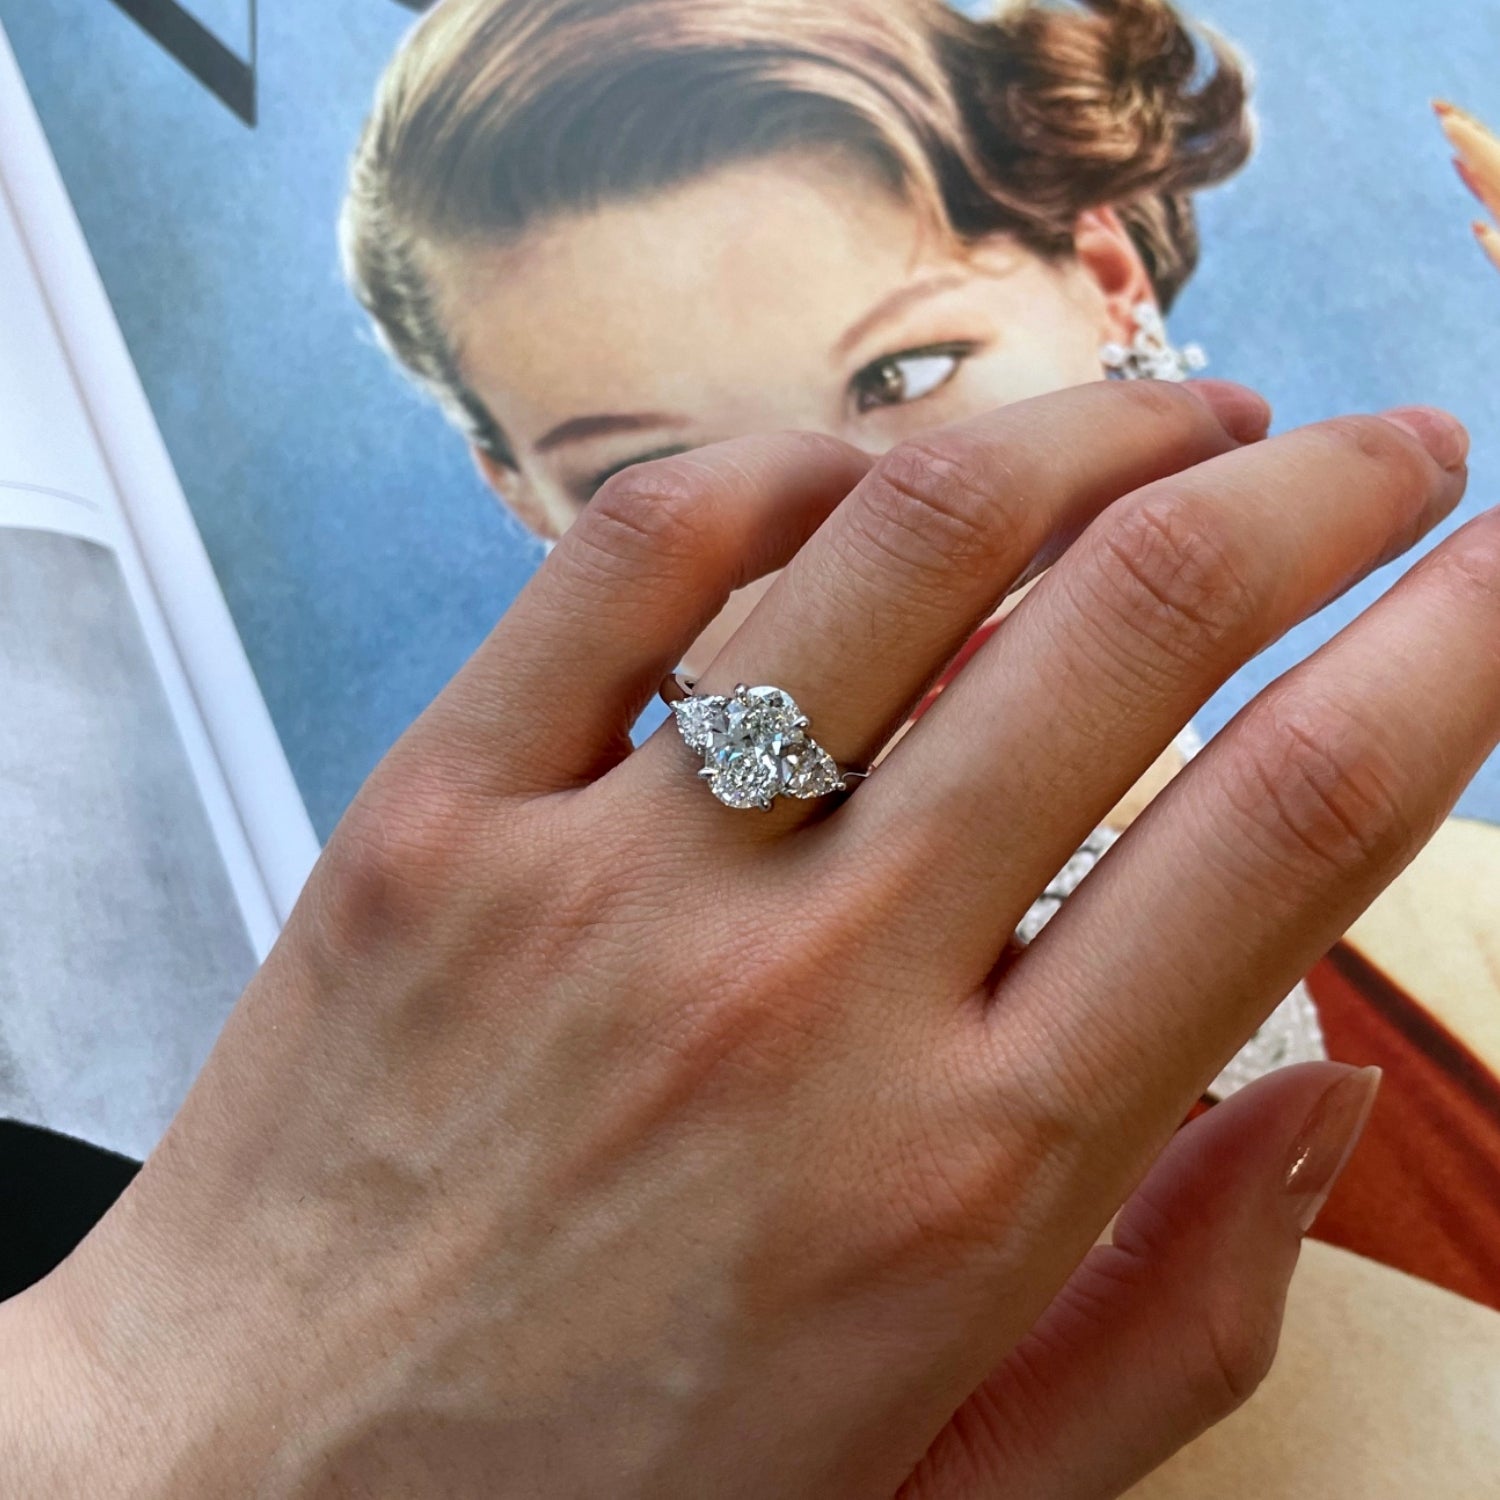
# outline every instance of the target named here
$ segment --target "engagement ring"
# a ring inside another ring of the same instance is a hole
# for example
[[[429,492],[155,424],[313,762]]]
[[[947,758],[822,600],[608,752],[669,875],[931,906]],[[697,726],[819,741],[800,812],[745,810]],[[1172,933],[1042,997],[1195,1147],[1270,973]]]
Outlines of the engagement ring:
[[[738,685],[731,696],[697,695],[675,675],[663,684],[662,697],[669,703],[684,743],[704,759],[699,773],[719,801],[732,808],[769,810],[779,794],[806,800],[845,790],[868,772],[841,769],[830,754],[806,733],[810,722],[787,692],[773,686]]]

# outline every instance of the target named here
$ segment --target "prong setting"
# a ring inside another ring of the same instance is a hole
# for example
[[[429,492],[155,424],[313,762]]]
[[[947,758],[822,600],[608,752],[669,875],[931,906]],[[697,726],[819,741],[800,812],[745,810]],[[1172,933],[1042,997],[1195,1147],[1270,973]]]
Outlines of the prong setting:
[[[773,686],[737,684],[732,695],[690,695],[670,703],[682,741],[704,758],[698,772],[718,800],[733,808],[770,811],[779,795],[808,800],[849,788],[834,758],[808,734],[811,722],[787,692]]]

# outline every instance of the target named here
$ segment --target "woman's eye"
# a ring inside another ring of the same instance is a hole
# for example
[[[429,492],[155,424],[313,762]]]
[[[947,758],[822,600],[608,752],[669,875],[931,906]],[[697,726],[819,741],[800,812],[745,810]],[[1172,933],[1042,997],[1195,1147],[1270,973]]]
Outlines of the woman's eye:
[[[597,473],[576,487],[577,497],[586,504],[604,483],[625,469],[661,458],[674,456],[689,451],[687,446],[679,444],[664,447],[630,457]]]
[[[851,385],[858,411],[864,412],[875,408],[908,404],[933,393],[951,380],[965,357],[972,352],[972,346],[955,344],[923,348],[883,357],[866,366],[854,375]]]

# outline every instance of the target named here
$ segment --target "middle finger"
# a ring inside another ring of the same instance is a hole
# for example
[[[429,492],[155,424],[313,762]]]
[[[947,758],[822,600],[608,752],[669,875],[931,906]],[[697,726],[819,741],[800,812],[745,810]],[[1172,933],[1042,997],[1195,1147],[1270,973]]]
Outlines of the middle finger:
[[[699,692],[728,694],[737,682],[773,684],[788,691],[811,720],[810,734],[846,768],[867,765],[919,700],[926,687],[1029,567],[1060,549],[1103,507],[1134,488],[1262,436],[1269,417],[1263,400],[1224,382],[1109,384],[1099,382],[1009,406],[903,445],[884,455],[788,566],[695,686]],[[815,803],[782,801],[769,831],[810,816]],[[672,732],[647,749],[646,759],[683,749]]]
[[[910,919],[929,937],[942,931],[945,954],[982,980],[1032,899],[1209,696],[1258,651],[1383,562],[1402,552],[1455,507],[1465,488],[1467,435],[1443,413],[1413,409],[1383,417],[1345,417],[1294,431],[1146,487],[1107,511],[976,654],[840,819],[867,862],[881,848],[904,848],[907,867],[921,871],[922,889],[909,903]]]

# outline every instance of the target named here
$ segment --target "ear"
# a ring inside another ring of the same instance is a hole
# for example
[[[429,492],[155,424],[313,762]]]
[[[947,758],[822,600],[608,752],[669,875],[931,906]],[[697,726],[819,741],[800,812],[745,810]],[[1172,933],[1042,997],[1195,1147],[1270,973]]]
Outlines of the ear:
[[[1142,302],[1156,303],[1155,294],[1138,250],[1115,210],[1109,207],[1087,210],[1078,217],[1074,234],[1074,253],[1078,266],[1086,274],[1101,299],[1101,342],[1129,343],[1135,329],[1134,309]]]
[[[556,541],[560,533],[555,521],[532,488],[519,471],[472,444],[470,452],[476,467],[482,478],[496,496],[521,522],[533,534],[545,540]]]

